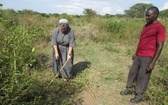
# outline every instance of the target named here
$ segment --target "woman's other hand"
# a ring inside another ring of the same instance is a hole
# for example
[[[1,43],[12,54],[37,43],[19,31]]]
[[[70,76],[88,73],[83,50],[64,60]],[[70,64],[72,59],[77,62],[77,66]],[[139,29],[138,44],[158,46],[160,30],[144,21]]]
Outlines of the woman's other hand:
[[[59,59],[59,54],[55,54],[56,61],[57,60]]]
[[[68,53],[67,60],[71,59],[71,56],[73,55],[69,54]]]

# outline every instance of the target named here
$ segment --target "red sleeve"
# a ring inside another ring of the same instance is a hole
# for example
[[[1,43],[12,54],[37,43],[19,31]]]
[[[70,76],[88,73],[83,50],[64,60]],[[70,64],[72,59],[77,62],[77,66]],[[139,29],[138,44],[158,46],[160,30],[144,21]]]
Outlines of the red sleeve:
[[[157,40],[158,41],[164,42],[166,39],[166,31],[165,27],[161,25],[158,29]]]

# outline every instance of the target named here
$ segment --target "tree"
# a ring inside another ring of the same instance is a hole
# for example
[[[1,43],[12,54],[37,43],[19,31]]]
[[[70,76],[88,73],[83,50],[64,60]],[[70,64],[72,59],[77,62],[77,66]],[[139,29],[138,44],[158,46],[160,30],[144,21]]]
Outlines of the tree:
[[[129,8],[131,9],[123,11],[126,13],[124,14],[132,18],[136,17],[137,18],[143,18],[144,17],[144,13],[147,8],[151,6],[153,6],[153,4],[137,3],[138,4],[136,4]]]
[[[83,16],[92,17],[96,17],[97,15],[96,11],[95,11],[91,9],[84,9],[83,14],[85,15]]]
[[[0,3],[0,13],[1,11],[3,6],[4,5]]]
[[[32,10],[26,9],[21,10],[17,11],[21,14],[26,14],[31,15],[40,14],[40,13]]]
[[[1,14],[3,4],[0,3],[0,17],[2,13]]]
[[[0,7],[2,7],[4,5],[0,3]]]

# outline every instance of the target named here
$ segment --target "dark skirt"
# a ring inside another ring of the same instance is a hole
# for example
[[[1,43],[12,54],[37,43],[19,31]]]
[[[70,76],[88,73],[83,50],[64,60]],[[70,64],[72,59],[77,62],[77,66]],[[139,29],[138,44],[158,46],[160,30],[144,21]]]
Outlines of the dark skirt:
[[[61,73],[59,74],[63,77],[61,78],[71,78],[72,76],[73,58],[74,60],[74,54],[73,50],[72,52],[71,56],[72,54],[71,60],[70,58],[64,67],[60,72],[60,70],[67,60],[68,51],[69,47],[65,46],[58,45],[58,47],[59,59],[57,60],[56,61],[54,49],[52,52],[52,69],[54,74]]]

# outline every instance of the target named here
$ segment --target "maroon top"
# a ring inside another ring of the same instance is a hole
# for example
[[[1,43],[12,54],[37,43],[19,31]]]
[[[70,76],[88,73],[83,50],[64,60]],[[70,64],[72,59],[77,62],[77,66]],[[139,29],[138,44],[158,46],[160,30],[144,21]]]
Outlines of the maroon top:
[[[164,26],[159,22],[153,24],[147,25],[146,24],[141,33],[141,34],[138,46],[137,45],[136,55],[141,56],[147,56],[154,57],[155,52],[156,50],[157,42],[164,42],[166,38],[166,30]]]

